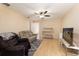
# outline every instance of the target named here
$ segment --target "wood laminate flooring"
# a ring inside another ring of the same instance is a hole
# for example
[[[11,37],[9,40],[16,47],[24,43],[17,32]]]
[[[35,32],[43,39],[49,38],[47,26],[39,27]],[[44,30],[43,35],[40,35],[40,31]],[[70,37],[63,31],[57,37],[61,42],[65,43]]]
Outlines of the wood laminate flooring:
[[[66,54],[66,53],[65,49],[61,46],[60,47],[60,43],[59,40],[55,39],[43,39],[40,45],[37,50],[34,54],[34,56],[65,56]]]

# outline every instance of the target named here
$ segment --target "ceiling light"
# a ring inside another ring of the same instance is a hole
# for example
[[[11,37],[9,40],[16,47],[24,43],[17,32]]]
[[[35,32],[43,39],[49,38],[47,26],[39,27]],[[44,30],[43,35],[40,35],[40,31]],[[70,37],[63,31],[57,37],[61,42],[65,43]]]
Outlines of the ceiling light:
[[[44,18],[44,15],[41,15],[38,17],[43,18]]]

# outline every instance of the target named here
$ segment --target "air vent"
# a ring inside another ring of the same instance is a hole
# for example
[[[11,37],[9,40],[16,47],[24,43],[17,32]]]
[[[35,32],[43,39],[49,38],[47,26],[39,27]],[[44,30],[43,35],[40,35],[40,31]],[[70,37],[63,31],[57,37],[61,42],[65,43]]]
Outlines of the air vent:
[[[10,4],[6,3],[1,3],[6,6],[10,6]]]

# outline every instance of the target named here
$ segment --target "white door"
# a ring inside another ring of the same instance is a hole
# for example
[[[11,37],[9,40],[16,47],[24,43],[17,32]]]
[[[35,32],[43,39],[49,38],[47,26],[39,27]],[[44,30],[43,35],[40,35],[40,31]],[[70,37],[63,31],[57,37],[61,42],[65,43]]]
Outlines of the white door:
[[[35,23],[31,22],[31,31],[35,34],[37,34],[37,39],[39,39],[39,23],[33,22]]]

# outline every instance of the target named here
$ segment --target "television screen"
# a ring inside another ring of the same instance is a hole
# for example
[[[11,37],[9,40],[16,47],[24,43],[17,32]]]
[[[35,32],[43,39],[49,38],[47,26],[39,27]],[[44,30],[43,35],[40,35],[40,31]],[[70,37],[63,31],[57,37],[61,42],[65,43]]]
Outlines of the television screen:
[[[72,46],[73,44],[73,28],[63,28],[63,39],[67,42]]]

